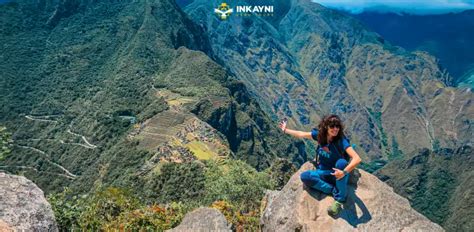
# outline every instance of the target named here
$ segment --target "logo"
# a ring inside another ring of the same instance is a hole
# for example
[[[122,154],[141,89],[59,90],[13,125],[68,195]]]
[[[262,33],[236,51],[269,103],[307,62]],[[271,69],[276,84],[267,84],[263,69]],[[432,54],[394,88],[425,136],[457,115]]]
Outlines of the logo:
[[[246,13],[273,13],[273,6],[237,6],[237,12]]]
[[[318,153],[318,155],[323,157],[326,158],[330,158],[331,155],[330,154],[328,151],[325,150],[327,149],[319,148]]]
[[[233,9],[229,7],[230,6],[225,3],[222,3],[218,8],[214,9],[214,11],[218,16],[221,20],[225,20],[230,16],[233,11]]]
[[[272,5],[253,6],[249,5],[239,5],[241,6],[236,6],[236,16],[246,17],[254,15],[255,16],[273,16],[274,8],[274,6]],[[234,11],[227,3],[223,2],[216,8],[214,8],[214,13],[222,20],[227,20]]]

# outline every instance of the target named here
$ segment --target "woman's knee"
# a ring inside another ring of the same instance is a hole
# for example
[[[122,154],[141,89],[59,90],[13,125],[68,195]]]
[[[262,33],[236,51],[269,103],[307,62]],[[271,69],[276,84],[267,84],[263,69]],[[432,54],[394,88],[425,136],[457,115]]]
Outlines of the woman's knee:
[[[307,180],[310,180],[311,179],[311,175],[310,171],[306,171],[302,173],[301,173],[300,177],[303,182]]]
[[[317,181],[317,177],[316,179],[314,175],[311,175],[311,171],[304,171],[300,176],[301,181],[306,185],[309,186],[313,186]]]
[[[336,165],[335,165],[337,169],[342,170],[348,165],[348,161],[344,159],[339,159],[336,163]]]

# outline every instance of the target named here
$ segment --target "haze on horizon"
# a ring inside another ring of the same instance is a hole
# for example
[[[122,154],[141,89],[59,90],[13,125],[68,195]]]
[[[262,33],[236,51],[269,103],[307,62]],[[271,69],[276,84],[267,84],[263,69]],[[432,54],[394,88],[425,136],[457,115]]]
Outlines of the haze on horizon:
[[[358,14],[367,11],[386,13],[390,12],[395,13],[406,13],[420,15],[436,14],[457,13],[467,10],[474,9],[474,0],[384,0],[313,0],[312,1],[320,4],[326,7],[350,12],[354,14]]]

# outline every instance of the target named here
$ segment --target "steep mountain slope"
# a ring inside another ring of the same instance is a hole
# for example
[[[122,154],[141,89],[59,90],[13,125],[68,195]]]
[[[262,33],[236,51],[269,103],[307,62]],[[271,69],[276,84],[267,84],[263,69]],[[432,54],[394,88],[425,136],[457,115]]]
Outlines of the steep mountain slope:
[[[455,150],[447,149],[441,149],[433,152],[426,149],[421,150],[403,159],[395,160],[390,163],[377,172],[376,175],[394,188],[395,192],[409,199],[414,208],[425,215],[431,220],[440,224],[449,231],[472,231],[474,227],[474,216],[471,208],[474,203],[473,198],[473,186],[472,178],[474,174],[472,169],[473,159],[471,146],[463,146]]]
[[[474,62],[474,52],[468,42],[474,39],[474,10],[469,10],[462,12],[437,15],[419,15],[367,12],[351,15],[360,20],[372,30],[376,32],[395,45],[400,46],[408,50],[421,50],[426,51],[440,59],[440,63],[446,68],[453,77],[453,84],[467,84],[466,75],[473,68]],[[473,88],[472,81],[469,86]]]
[[[474,68],[473,68],[468,71],[460,78],[461,80],[461,82],[459,84],[460,87],[468,87],[472,88],[473,85],[474,87]]]
[[[51,1],[29,1],[13,2],[1,5],[1,76],[1,122],[12,132],[15,143],[12,154],[0,161],[2,168],[15,173],[21,173],[31,179],[47,192],[59,190],[64,186],[72,185],[83,191],[109,184],[126,185],[149,181],[142,176],[151,170],[161,158],[169,161],[171,153],[177,155],[179,159],[198,159],[203,151],[242,159],[260,169],[269,166],[275,156],[287,157],[298,162],[305,160],[304,144],[294,142],[280,133],[255,101],[251,99],[244,85],[232,79],[226,71],[202,52],[193,50],[210,51],[207,39],[200,28],[186,18],[173,1],[100,1]],[[177,120],[168,126],[163,120],[167,118],[179,118],[184,115],[186,120]],[[154,134],[168,135],[162,138],[153,139]],[[303,147],[299,152],[291,146]]]
[[[253,16],[245,17],[234,15],[222,22],[212,13],[212,9],[219,5],[220,1],[205,1],[197,0],[186,6],[185,10],[196,23],[204,26],[209,34],[212,51],[226,67],[248,86],[249,90],[258,100],[264,110],[275,118],[286,116],[291,118],[290,123],[292,127],[311,129],[322,115],[330,113],[341,114],[346,123],[352,142],[360,146],[358,150],[366,161],[386,160],[401,153],[410,153],[421,147],[433,148],[437,146],[452,147],[472,142],[472,92],[468,89],[456,89],[447,86],[451,79],[439,66],[436,59],[425,53],[410,53],[385,43],[381,37],[365,28],[361,23],[354,19],[306,0],[292,0],[290,5],[282,4],[284,14],[271,17],[263,17]],[[277,8],[283,1],[247,2],[251,5],[266,4],[274,4]],[[238,1],[232,5],[245,5],[247,1]]]

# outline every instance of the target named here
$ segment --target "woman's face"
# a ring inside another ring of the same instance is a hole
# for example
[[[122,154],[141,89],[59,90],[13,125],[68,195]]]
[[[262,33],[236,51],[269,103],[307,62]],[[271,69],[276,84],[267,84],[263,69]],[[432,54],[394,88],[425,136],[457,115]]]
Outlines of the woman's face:
[[[334,137],[338,135],[340,128],[339,126],[329,126],[328,128],[328,132],[329,136]]]

